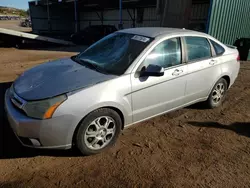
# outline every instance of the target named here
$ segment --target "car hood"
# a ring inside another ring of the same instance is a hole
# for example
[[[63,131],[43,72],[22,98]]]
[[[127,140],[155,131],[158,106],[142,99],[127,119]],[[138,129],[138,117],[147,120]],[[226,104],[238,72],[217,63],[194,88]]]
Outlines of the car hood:
[[[83,88],[102,82],[118,77],[114,75],[103,74],[77,63],[69,58],[62,59],[45,63],[35,67],[23,73],[14,83],[14,89],[17,95],[26,100],[39,100],[49,98],[72,91]]]

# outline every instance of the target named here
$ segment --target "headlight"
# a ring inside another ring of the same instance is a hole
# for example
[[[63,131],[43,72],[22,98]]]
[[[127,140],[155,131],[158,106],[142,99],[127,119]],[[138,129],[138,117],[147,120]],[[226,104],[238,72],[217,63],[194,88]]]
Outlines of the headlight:
[[[60,106],[59,105],[63,103],[67,98],[67,96],[66,95],[63,95],[44,100],[39,101],[27,102],[23,108],[23,109],[29,117],[31,117],[39,119],[47,119],[51,118],[56,109]]]

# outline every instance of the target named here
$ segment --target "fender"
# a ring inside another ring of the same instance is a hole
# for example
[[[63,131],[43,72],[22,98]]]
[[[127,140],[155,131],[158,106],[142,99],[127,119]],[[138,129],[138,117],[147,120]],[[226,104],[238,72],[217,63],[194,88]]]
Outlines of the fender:
[[[96,105],[92,106],[84,111],[82,115],[82,118],[79,118],[76,123],[74,123],[71,127],[69,133],[68,131],[67,142],[70,144],[72,144],[74,135],[77,128],[81,122],[87,115],[96,110],[100,108],[113,108],[117,109],[122,113],[124,120],[124,124],[123,126],[127,125],[132,123],[132,114],[129,114],[127,110],[121,105],[118,103],[111,101],[107,101],[99,103]]]
[[[210,94],[212,91],[212,90],[217,82],[222,78],[226,76],[228,76],[230,79],[231,81],[231,76],[230,75],[232,74],[228,73],[225,73],[223,74],[219,77],[215,80],[217,81],[215,81],[210,89],[208,94],[207,97],[208,98]],[[227,87],[230,88],[230,86]]]
[[[100,108],[114,108],[118,110],[122,113],[124,120],[124,125],[126,125],[132,123],[132,113],[129,113],[127,109],[122,105],[116,102],[112,101],[104,101],[106,102],[102,102],[90,107],[90,108],[87,109],[84,113],[83,118],[85,117],[90,113]],[[130,112],[132,112],[132,109],[130,109]],[[130,106],[131,108],[131,105]]]

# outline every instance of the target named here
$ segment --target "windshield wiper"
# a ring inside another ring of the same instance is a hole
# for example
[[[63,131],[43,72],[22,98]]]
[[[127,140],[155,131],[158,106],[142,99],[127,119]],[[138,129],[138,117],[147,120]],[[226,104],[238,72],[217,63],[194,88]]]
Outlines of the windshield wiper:
[[[80,58],[81,63],[82,62],[90,68],[97,70],[99,73],[100,71],[99,72],[100,69],[98,65],[97,65],[84,60],[81,60]]]
[[[97,71],[98,72],[105,74],[108,74],[106,70],[103,68],[94,63],[91,62],[91,60],[85,59],[76,58],[78,62],[79,61],[82,65],[84,65],[89,68]]]
[[[82,59],[77,56],[72,56],[71,59],[76,62],[86,67],[101,73],[104,74],[112,74],[109,72],[105,69],[99,66],[95,63],[88,59]]]

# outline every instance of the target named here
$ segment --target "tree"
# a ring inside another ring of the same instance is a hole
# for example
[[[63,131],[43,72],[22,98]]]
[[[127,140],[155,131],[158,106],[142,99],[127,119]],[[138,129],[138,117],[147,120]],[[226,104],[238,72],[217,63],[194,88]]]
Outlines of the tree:
[[[30,16],[30,12],[29,7],[26,12],[28,17]]]

